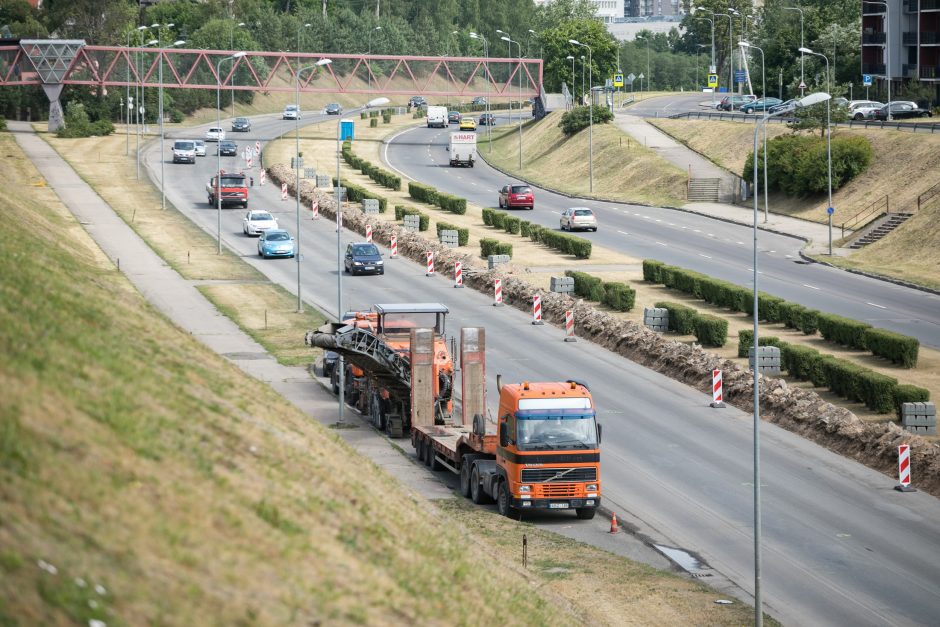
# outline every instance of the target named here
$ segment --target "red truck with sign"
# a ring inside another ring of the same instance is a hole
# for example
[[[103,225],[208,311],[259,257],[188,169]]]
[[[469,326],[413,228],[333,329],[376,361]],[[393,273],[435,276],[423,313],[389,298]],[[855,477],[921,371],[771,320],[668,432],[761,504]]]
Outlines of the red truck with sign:
[[[221,206],[240,204],[247,209],[249,196],[248,187],[248,177],[243,173],[231,173],[222,171],[220,177],[212,176],[206,186],[208,204],[213,207],[218,206],[217,198],[221,198]]]

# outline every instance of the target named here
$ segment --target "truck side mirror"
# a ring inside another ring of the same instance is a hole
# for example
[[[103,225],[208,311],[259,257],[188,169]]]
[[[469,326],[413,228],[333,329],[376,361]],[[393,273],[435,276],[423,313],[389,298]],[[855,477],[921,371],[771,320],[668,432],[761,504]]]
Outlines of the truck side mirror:
[[[602,426],[601,424],[597,424],[597,441],[598,445],[600,445],[602,440]]]
[[[509,445],[508,428],[508,424],[505,422],[501,422],[499,428],[499,442],[500,446],[504,448]]]

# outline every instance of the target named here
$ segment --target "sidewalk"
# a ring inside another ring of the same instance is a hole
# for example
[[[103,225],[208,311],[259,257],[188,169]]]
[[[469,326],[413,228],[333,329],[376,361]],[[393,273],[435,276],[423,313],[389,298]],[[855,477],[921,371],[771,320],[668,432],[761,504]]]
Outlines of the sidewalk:
[[[615,113],[614,122],[619,128],[672,164],[690,173],[693,178],[721,178],[720,197],[726,201],[731,199],[736,177],[713,163],[698,153],[681,144],[640,117],[624,113]],[[829,229],[826,225],[778,214],[770,213],[768,221],[764,223],[763,202],[758,198],[758,227],[773,232],[792,236],[808,241],[807,253],[828,253]],[[727,221],[749,226],[753,225],[753,208],[735,205],[728,202],[694,202],[681,206],[683,210]],[[833,255],[847,255],[850,249],[833,248]],[[839,239],[841,232],[834,231],[833,238]]]

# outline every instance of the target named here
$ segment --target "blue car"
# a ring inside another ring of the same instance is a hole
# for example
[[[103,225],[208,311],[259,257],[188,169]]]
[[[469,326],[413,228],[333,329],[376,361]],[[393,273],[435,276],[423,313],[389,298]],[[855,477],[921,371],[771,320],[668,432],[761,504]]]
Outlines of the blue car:
[[[261,233],[258,243],[258,255],[266,259],[273,257],[288,257],[293,258],[295,255],[295,246],[294,239],[287,231],[280,229],[271,229]]]
[[[380,275],[384,274],[384,262],[381,254],[377,247],[372,242],[359,242],[348,244],[345,256],[345,272],[349,273],[353,275],[360,274],[376,274]]]

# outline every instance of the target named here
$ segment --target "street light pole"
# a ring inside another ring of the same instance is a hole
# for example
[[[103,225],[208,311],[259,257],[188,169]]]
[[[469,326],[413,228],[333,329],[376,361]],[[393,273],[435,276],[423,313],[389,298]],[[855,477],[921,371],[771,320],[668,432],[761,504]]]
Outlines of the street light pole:
[[[504,31],[497,29],[496,33],[502,36],[499,38],[507,42],[508,54],[507,56],[511,58],[511,48],[513,41],[510,35]],[[509,106],[509,124],[512,125],[512,114],[513,110],[511,100],[511,93],[510,91]],[[521,116],[521,110],[520,113]]]
[[[591,95],[589,98],[589,193],[593,193],[593,89],[591,89]],[[589,83],[592,83],[592,48],[588,45],[573,39],[569,39],[569,43],[577,46],[587,48],[589,53]]]
[[[231,97],[232,115],[234,118],[236,114],[235,109],[235,92],[234,88],[237,77],[233,73],[232,80],[232,84],[233,88],[231,92]],[[234,32],[236,28],[244,27],[247,25],[243,22],[240,22],[232,28],[231,33],[231,46],[230,50],[234,48]],[[234,14],[233,17],[234,20]]]
[[[733,25],[732,16],[729,14],[717,13],[713,13],[713,16],[718,16],[727,17],[729,20],[729,82],[728,86],[729,102],[733,102],[732,98],[734,93],[733,70]],[[732,111],[733,109],[733,103],[732,105]]]
[[[803,10],[798,7],[781,7],[785,10],[798,11],[800,16],[800,26],[801,32],[800,49],[805,48],[804,39],[804,17]],[[801,99],[804,95],[805,89],[805,79],[804,64],[805,58],[803,53],[801,51],[801,72],[800,91]]]
[[[222,205],[221,198],[221,156],[218,144],[217,147],[216,193],[217,217],[218,254],[222,255],[221,228],[221,209]],[[217,128],[221,128],[221,109],[220,96],[221,84],[220,67],[223,62],[238,59],[246,55],[245,51],[240,51],[218,61],[216,65],[217,87]]]
[[[146,109],[144,99],[144,82],[141,76],[141,98],[138,110],[142,117],[141,123],[138,124],[137,135],[137,143],[136,156],[137,160],[136,167],[136,177],[138,181],[140,178],[140,137],[142,129],[141,126],[146,126]],[[141,47],[149,47],[154,45],[158,45],[158,41],[154,39],[146,43]]]
[[[165,160],[165,139],[164,116],[163,87],[163,63],[165,50],[160,49],[159,82],[159,103],[158,112],[160,120],[160,130],[161,138],[160,142],[161,168],[161,185],[162,209],[166,210],[166,197],[164,180]],[[183,40],[177,40],[170,46],[175,48],[185,43]],[[168,28],[175,25],[169,24]]]
[[[487,132],[488,152],[492,153],[492,140],[491,131],[493,123],[493,119],[490,114],[489,95],[489,88],[490,76],[488,64],[488,41],[484,36],[475,32],[470,32],[469,36],[474,39],[479,39],[483,42],[484,50],[484,60],[486,97],[485,98],[485,110],[487,122]]]
[[[829,256],[832,257],[832,217],[834,210],[832,202],[832,169],[831,136],[830,99],[826,99],[827,115],[827,124],[826,128],[827,144],[828,187],[828,205],[827,209],[828,219],[828,240]],[[800,48],[800,52],[823,58],[826,64],[827,86],[827,92],[831,94],[831,88],[829,76],[829,64],[828,57],[820,53],[817,53],[807,48]]]
[[[518,130],[518,157],[518,167],[521,175],[521,172],[523,167],[522,158],[522,120],[523,120],[521,111],[522,93],[522,67],[521,44],[517,41],[512,40],[509,36],[504,35],[500,39],[507,41],[510,45],[510,57],[511,55],[511,45],[515,43],[519,51],[519,67],[518,71],[519,75],[519,84],[520,106]]]
[[[575,72],[575,58],[573,55],[569,55],[565,58],[568,60],[571,60],[572,66],[572,73],[571,96],[571,109],[575,106],[576,99],[575,88],[575,79],[576,81]]]
[[[706,20],[710,22],[711,30],[711,67],[715,67],[715,23],[713,18],[701,17],[696,17],[696,19]],[[712,103],[714,107],[716,100],[715,95],[715,91],[713,88],[712,93]],[[697,8],[693,7],[693,12]]]
[[[371,34],[377,31],[382,29],[382,26],[377,26],[373,28],[369,38],[369,44],[367,56],[371,56],[372,39]],[[367,65],[367,75],[368,87],[371,92],[371,76],[372,74],[371,65]]]
[[[764,183],[763,187],[764,195],[764,223],[769,222],[769,201],[768,178],[768,165],[767,128],[765,124],[763,138],[763,173]],[[762,64],[762,96],[764,100],[763,110],[767,110],[766,90],[765,58],[763,49],[753,45],[745,41],[742,41],[738,44],[744,49],[752,48],[760,52]],[[758,156],[755,151],[754,156],[755,162]],[[755,185],[754,192],[756,196],[757,189]]]

